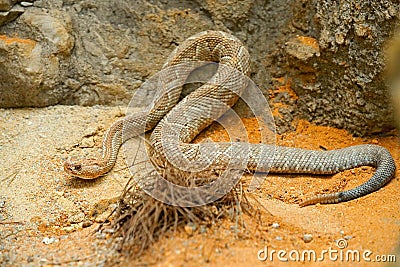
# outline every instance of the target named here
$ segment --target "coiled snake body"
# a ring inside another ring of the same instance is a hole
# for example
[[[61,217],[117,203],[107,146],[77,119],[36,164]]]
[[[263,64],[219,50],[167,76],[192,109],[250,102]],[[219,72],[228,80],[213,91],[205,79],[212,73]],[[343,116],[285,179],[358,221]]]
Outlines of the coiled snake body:
[[[175,88],[154,99],[149,112],[142,112],[119,120],[110,127],[103,139],[103,156],[98,159],[69,160],[65,162],[64,168],[67,173],[85,179],[91,179],[104,175],[113,168],[121,144],[136,135],[141,134],[143,130],[148,131],[154,128],[150,138],[151,144],[159,157],[189,169],[194,163],[203,165],[207,168],[215,168],[220,169],[233,162],[241,160],[240,154],[245,150],[249,156],[245,167],[251,171],[264,171],[286,173],[332,174],[343,170],[365,165],[376,166],[376,172],[367,182],[355,188],[346,191],[318,196],[304,201],[299,205],[303,206],[318,203],[335,203],[347,201],[366,195],[379,189],[393,178],[396,167],[393,158],[385,148],[375,145],[359,145],[331,151],[318,151],[262,144],[234,143],[219,143],[208,151],[198,144],[190,144],[191,140],[236,102],[242,90],[246,87],[243,77],[249,73],[249,54],[240,41],[232,35],[223,32],[213,31],[205,31],[189,38],[172,53],[163,68],[187,62],[199,61],[216,62],[227,67],[232,71],[225,73],[223,68],[217,71],[216,76],[230,78],[227,82],[230,88],[213,84],[205,84],[187,96],[178,103],[182,88]]]

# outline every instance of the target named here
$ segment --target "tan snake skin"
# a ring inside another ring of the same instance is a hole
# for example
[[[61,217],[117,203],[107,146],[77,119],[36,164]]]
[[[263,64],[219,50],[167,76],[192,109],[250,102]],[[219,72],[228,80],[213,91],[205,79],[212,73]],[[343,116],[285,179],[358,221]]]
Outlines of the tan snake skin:
[[[249,75],[249,53],[237,38],[227,33],[215,31],[205,31],[189,38],[184,42],[171,54],[163,68],[194,61],[209,61],[216,62],[228,68],[219,68],[215,75],[225,82],[224,86],[206,83],[178,103],[182,88],[178,88],[165,92],[152,101],[152,111],[139,113],[119,120],[110,127],[103,139],[103,154],[101,158],[95,159],[67,160],[64,165],[65,171],[71,175],[86,179],[91,179],[104,175],[112,169],[115,163],[119,148],[126,140],[154,128],[150,138],[150,142],[155,152],[154,157],[163,161],[167,161],[174,166],[188,170],[193,168],[208,169],[224,169],[229,164],[241,164],[243,159],[242,154],[247,154],[246,170],[261,172],[331,174],[344,170],[364,165],[377,167],[375,174],[365,183],[351,190],[318,196],[304,201],[299,206],[304,206],[319,203],[335,203],[352,200],[378,190],[393,178],[396,167],[393,158],[385,148],[374,145],[360,145],[337,150],[325,151],[318,151],[261,144],[252,144],[236,142],[232,143],[214,143],[212,148],[199,144],[189,144],[193,139],[205,128],[224,113],[227,109],[235,104],[246,85],[245,75]]]

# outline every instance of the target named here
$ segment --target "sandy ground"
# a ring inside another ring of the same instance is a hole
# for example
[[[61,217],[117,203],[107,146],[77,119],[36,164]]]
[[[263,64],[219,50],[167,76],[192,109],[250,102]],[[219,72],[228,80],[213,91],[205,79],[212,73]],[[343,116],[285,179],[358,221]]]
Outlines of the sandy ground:
[[[368,259],[376,262],[379,257],[389,259],[395,248],[400,235],[399,182],[400,174],[398,169],[394,179],[381,190],[357,200],[334,205],[321,205],[299,208],[297,202],[310,196],[352,188],[368,179],[373,174],[373,168],[361,167],[331,176],[268,175],[261,188],[251,193],[270,213],[263,212],[262,224],[257,224],[257,220],[243,216],[244,225],[224,218],[210,227],[183,227],[174,232],[169,232],[152,246],[139,258],[132,260],[113,251],[116,241],[108,232],[95,232],[101,223],[115,206],[115,202],[129,177],[122,155],[114,170],[105,177],[91,181],[75,179],[64,173],[62,166],[65,159],[72,156],[96,156],[100,152],[102,133],[118,117],[122,115],[123,108],[57,106],[41,109],[0,110],[0,208],[0,266],[107,266],[107,260],[114,257],[123,267],[128,264],[163,266],[196,266],[200,265],[217,266],[274,266],[287,265],[283,260],[295,261],[296,257],[314,250],[318,261],[293,262],[289,265],[354,266],[355,262],[345,262],[346,254],[359,253],[361,259],[355,265],[370,266]],[[300,120],[296,132],[278,136],[277,144],[312,149],[332,149],[365,143],[379,144],[389,149],[399,166],[400,158],[398,138],[393,135],[371,138],[355,138],[345,131],[327,127],[315,126]],[[220,127],[212,126],[202,137],[212,137],[217,141],[224,140],[224,134]],[[253,121],[247,118],[244,122],[251,136],[256,136]],[[338,248],[338,242],[347,246]]]

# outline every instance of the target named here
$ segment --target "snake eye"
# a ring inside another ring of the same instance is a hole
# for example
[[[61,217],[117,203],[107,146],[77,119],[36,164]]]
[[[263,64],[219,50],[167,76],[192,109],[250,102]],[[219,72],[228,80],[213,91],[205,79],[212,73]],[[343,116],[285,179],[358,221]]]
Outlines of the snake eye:
[[[82,168],[81,164],[76,164],[78,165],[74,165],[74,170],[76,171],[80,171]]]

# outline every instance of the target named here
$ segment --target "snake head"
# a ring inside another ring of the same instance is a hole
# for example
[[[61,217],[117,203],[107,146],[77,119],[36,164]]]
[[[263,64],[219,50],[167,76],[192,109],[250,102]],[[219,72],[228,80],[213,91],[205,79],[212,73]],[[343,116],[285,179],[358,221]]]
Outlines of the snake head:
[[[102,175],[103,173],[102,171],[103,169],[97,159],[93,159],[89,158],[87,159],[83,159],[77,160],[71,159],[67,160],[64,164],[64,169],[68,174],[84,179],[92,179],[97,178],[97,177]]]

